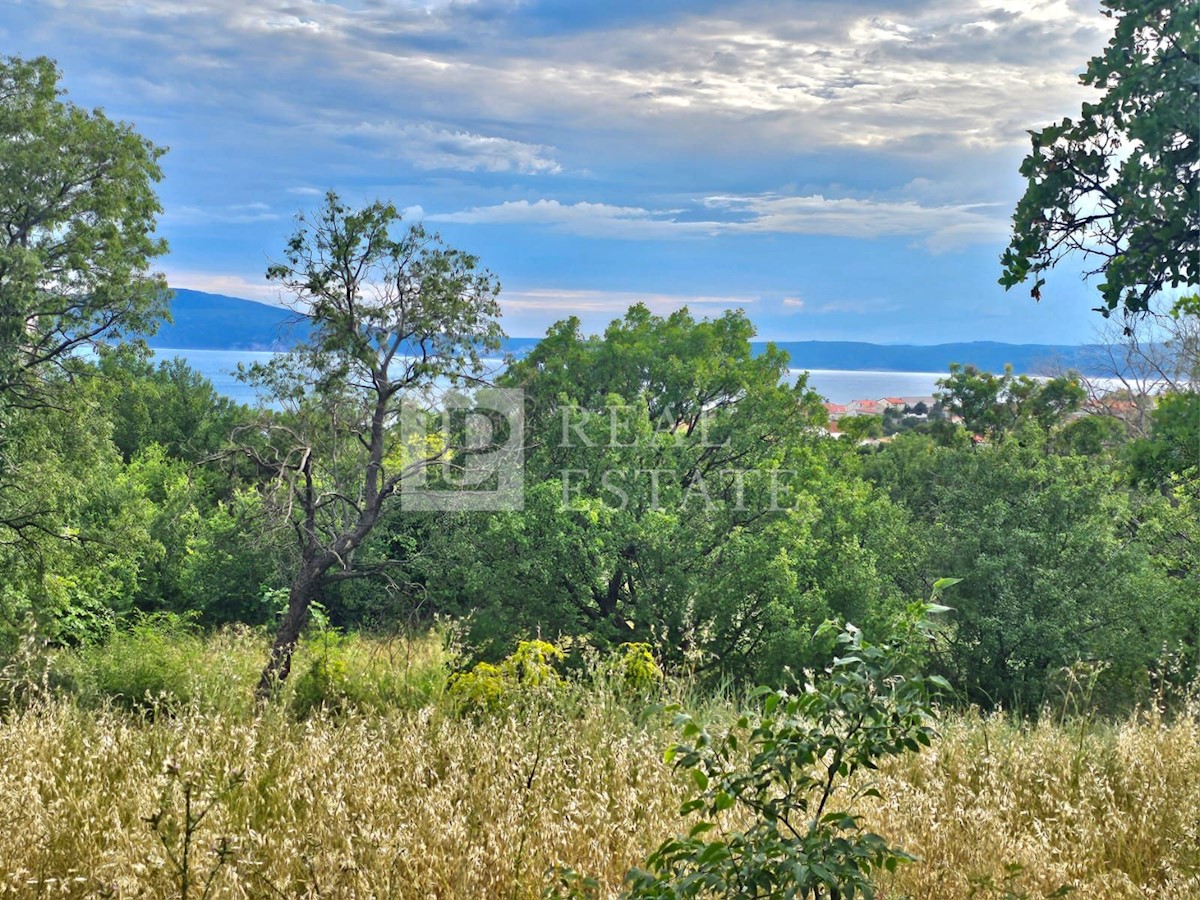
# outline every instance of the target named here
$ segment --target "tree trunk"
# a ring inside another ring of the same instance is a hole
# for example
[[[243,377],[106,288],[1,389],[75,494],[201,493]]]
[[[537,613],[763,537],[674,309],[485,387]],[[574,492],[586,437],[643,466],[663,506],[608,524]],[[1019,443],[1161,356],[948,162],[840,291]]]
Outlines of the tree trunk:
[[[260,705],[266,702],[289,675],[294,650],[310,614],[312,602],[316,599],[325,569],[311,563],[304,565],[291,585],[287,610],[278,627],[268,661],[261,675],[256,691],[256,700]]]

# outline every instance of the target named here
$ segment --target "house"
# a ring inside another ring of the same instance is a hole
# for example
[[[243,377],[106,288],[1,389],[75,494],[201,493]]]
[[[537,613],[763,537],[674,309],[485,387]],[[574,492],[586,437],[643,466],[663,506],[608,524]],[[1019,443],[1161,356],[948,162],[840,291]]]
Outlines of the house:
[[[862,399],[860,400],[854,400],[849,403],[850,414],[857,415],[882,415],[884,408],[879,401],[871,399]]]
[[[823,405],[831,421],[836,421],[839,417],[850,414],[850,410],[848,406],[841,404],[826,402]]]

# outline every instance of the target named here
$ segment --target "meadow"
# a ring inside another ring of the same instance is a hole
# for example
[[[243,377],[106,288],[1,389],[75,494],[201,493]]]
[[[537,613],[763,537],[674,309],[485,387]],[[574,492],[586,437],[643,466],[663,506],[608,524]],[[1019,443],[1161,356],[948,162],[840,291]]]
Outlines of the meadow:
[[[602,897],[619,894],[624,874],[665,838],[687,828],[678,811],[689,785],[662,757],[677,736],[668,706],[680,705],[717,730],[735,721],[739,698],[668,680],[651,695],[622,693],[600,665],[588,667],[556,689],[493,710],[465,709],[446,685],[456,658],[443,633],[392,641],[326,634],[305,643],[286,693],[257,713],[251,697],[266,638],[245,628],[204,636],[158,624],[144,626],[92,650],[27,653],[8,665],[0,681],[6,706],[0,733],[0,895],[51,897],[539,897],[554,885],[560,866],[596,879]],[[1200,712],[1194,704],[1167,718],[1151,707],[1114,722],[1048,709],[1035,722],[970,711],[943,711],[933,746],[886,761],[872,776],[880,795],[859,805],[867,826],[919,859],[878,878],[879,897],[1200,897]]]

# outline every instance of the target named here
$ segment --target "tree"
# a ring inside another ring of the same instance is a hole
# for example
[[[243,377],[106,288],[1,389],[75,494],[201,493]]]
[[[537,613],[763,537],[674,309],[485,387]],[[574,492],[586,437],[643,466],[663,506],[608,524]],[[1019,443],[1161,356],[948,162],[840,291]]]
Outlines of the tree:
[[[99,110],[88,112],[63,99],[55,64],[44,56],[28,61],[9,56],[0,60],[0,303],[0,404],[35,404],[46,369],[66,366],[78,348],[136,333],[150,333],[166,311],[165,281],[148,271],[152,260],[166,251],[165,241],[154,236],[156,216],[161,210],[152,186],[162,177],[157,160],[165,151],[136,133],[131,125],[110,120]]]
[[[1041,276],[1066,256],[1077,254],[1092,266],[1087,275],[1102,275],[1100,312],[1107,315],[1120,308],[1141,313],[1166,287],[1196,286],[1200,253],[1200,146],[1196,124],[1200,119],[1200,18],[1197,0],[1101,0],[1107,16],[1116,20],[1114,34],[1102,54],[1091,59],[1080,81],[1105,93],[1097,102],[1084,103],[1079,120],[1067,118],[1032,134],[1032,149],[1019,170],[1029,183],[1014,213],[1013,239],[1002,257],[1003,273],[999,282],[1007,288],[1035,277],[1031,295],[1038,300],[1045,279]]]
[[[851,439],[857,442],[865,440],[882,438],[885,433],[886,416],[862,415],[855,415],[842,417],[838,423],[839,429]]]
[[[1174,487],[1200,498],[1200,390],[1179,390],[1162,394],[1150,416],[1150,432],[1148,436],[1132,442],[1128,449],[1129,459],[1134,479],[1141,484],[1154,486],[1168,492]]]
[[[1038,441],[1002,441],[973,450],[938,448],[921,435],[899,437],[869,459],[868,472],[914,515],[912,553],[929,579],[949,573],[961,579],[944,601],[957,610],[936,661],[945,675],[961,685],[969,701],[1034,712],[1047,698],[1053,673],[1082,659],[1107,667],[1098,685],[1114,706],[1135,701],[1163,647],[1183,641],[1194,647],[1195,576],[1191,569],[1175,578],[1167,566],[1193,566],[1195,526],[1178,516],[1163,497],[1141,497],[1121,489],[1121,471],[1113,459],[1047,453]]]
[[[33,625],[44,638],[70,643],[103,635],[119,615],[131,611],[146,571],[154,566],[162,550],[148,530],[154,508],[110,441],[111,428],[102,405],[84,390],[56,391],[53,405],[8,409],[0,452],[0,519],[4,529],[0,540],[0,657],[17,634]]]
[[[1048,429],[1062,421],[1065,416],[1078,409],[1087,396],[1075,372],[1041,381],[1024,375],[1014,375],[1009,365],[1001,376],[985,372],[973,366],[951,363],[949,376],[939,381],[938,401],[952,414],[962,417],[966,429],[974,433],[998,437],[1016,428],[1023,422],[1034,422],[1043,429]]]
[[[811,631],[832,614],[850,616],[869,630],[903,599],[893,574],[903,569],[908,551],[901,512],[851,472],[859,463],[852,449],[820,435],[825,409],[803,379],[789,379],[787,355],[774,348],[752,353],[753,326],[740,311],[699,322],[685,309],[660,317],[638,304],[599,335],[584,337],[571,319],[551,327],[547,340],[507,371],[501,381],[523,389],[532,411],[525,422],[529,443],[524,509],[442,522],[412,579],[426,586],[435,609],[460,614],[474,611],[471,635],[487,651],[510,644],[513,633],[584,636],[596,642],[656,641],[670,665],[779,682],[785,668],[815,661]]]
[[[390,233],[401,217],[393,205],[376,202],[356,212],[330,192],[323,207],[312,218],[301,216],[282,263],[270,266],[267,275],[291,293],[295,309],[310,317],[310,337],[292,352],[245,374],[285,411],[266,415],[260,423],[239,430],[244,454],[273,479],[277,508],[296,534],[298,555],[288,599],[258,691],[261,700],[289,673],[292,653],[314,602],[331,582],[385,572],[387,560],[365,568],[355,565],[355,553],[374,528],[386,506],[397,496],[403,478],[442,455],[436,448],[406,445],[400,423],[402,401],[442,380],[478,379],[485,371],[481,352],[500,347],[498,283],[471,255],[447,247],[417,224],[396,238]]]

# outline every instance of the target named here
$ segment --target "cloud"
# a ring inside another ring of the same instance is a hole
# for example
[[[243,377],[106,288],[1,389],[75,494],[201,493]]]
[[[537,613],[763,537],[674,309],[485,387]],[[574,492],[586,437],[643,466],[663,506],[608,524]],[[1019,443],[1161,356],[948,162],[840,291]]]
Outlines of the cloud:
[[[248,224],[275,221],[284,218],[266,203],[253,202],[249,203],[214,207],[184,206],[169,208],[163,216],[163,222],[170,224]]]
[[[823,302],[812,308],[811,312],[817,315],[854,315],[858,316],[873,315],[898,311],[904,307],[893,298],[881,298],[877,297],[861,299],[837,299]]]
[[[564,204],[555,199],[539,199],[532,202],[526,200],[508,201],[495,205],[427,216],[430,221],[465,224],[529,224],[547,226],[572,234],[591,237],[638,239],[668,239],[700,234],[713,234],[720,230],[720,222],[680,221],[675,216],[679,210],[650,211],[644,208],[582,201],[572,204]]]
[[[429,170],[444,169],[474,172],[512,172],[529,175],[558,174],[563,168],[553,157],[553,147],[470,132],[436,127],[427,123],[403,124],[386,121],[381,123],[365,122],[341,132],[366,137],[379,146],[382,152],[410,161],[416,168]]]
[[[822,147],[893,148],[915,154],[1023,143],[1025,128],[1078,104],[1077,72],[1083,60],[1102,45],[1106,24],[1086,2],[1006,0],[927,0],[901,3],[867,0],[844,5],[821,0],[800,6],[750,0],[734,3],[678,3],[656,10],[608,3],[603,13],[552,11],[545,3],[360,3],[349,0],[194,0],[182,7],[174,0],[75,0],[53,6],[43,25],[110,47],[121,70],[135,67],[126,60],[168,58],[172,63],[154,79],[171,81],[183,94],[214,89],[222,103],[271,120],[346,125],[351,109],[366,109],[387,127],[408,128],[416,160],[429,167],[545,174],[560,165],[549,150],[567,141],[579,149],[615,141],[645,151],[708,143],[706,151],[792,152]],[[492,134],[496,122],[517,123],[527,139]],[[127,94],[150,89],[128,78],[112,82]]]
[[[970,244],[996,242],[1007,234],[1008,222],[995,214],[1008,208],[1002,204],[923,205],[915,200],[879,200],[867,198],[763,194],[759,195],[719,195],[704,198],[694,210],[676,209],[659,210],[582,201],[568,205],[553,199],[507,201],[501,204],[427,216],[430,221],[463,224],[539,225],[581,236],[643,240],[763,233],[821,235],[861,239],[906,236],[919,240],[928,250],[939,253],[959,249]]]
[[[745,220],[725,225],[728,231],[824,235],[861,239],[903,236],[918,237],[930,251],[939,252],[957,249],[973,243],[987,243],[1002,239],[1008,232],[1008,222],[996,216],[995,211],[1008,208],[1001,204],[974,204],[927,206],[911,200],[889,201],[848,197],[832,198],[820,195],[784,196],[765,194],[753,196],[718,196],[705,198],[706,207],[728,211],[746,216]]]
[[[713,316],[731,308],[752,308],[760,302],[758,296],[741,294],[717,295],[543,288],[504,290],[500,296],[504,325],[509,334],[520,336],[534,336],[542,334],[553,322],[572,316],[580,318],[584,331],[599,332],[614,319],[622,317],[632,304],[641,303],[657,314],[665,315],[687,306],[698,316]]]

